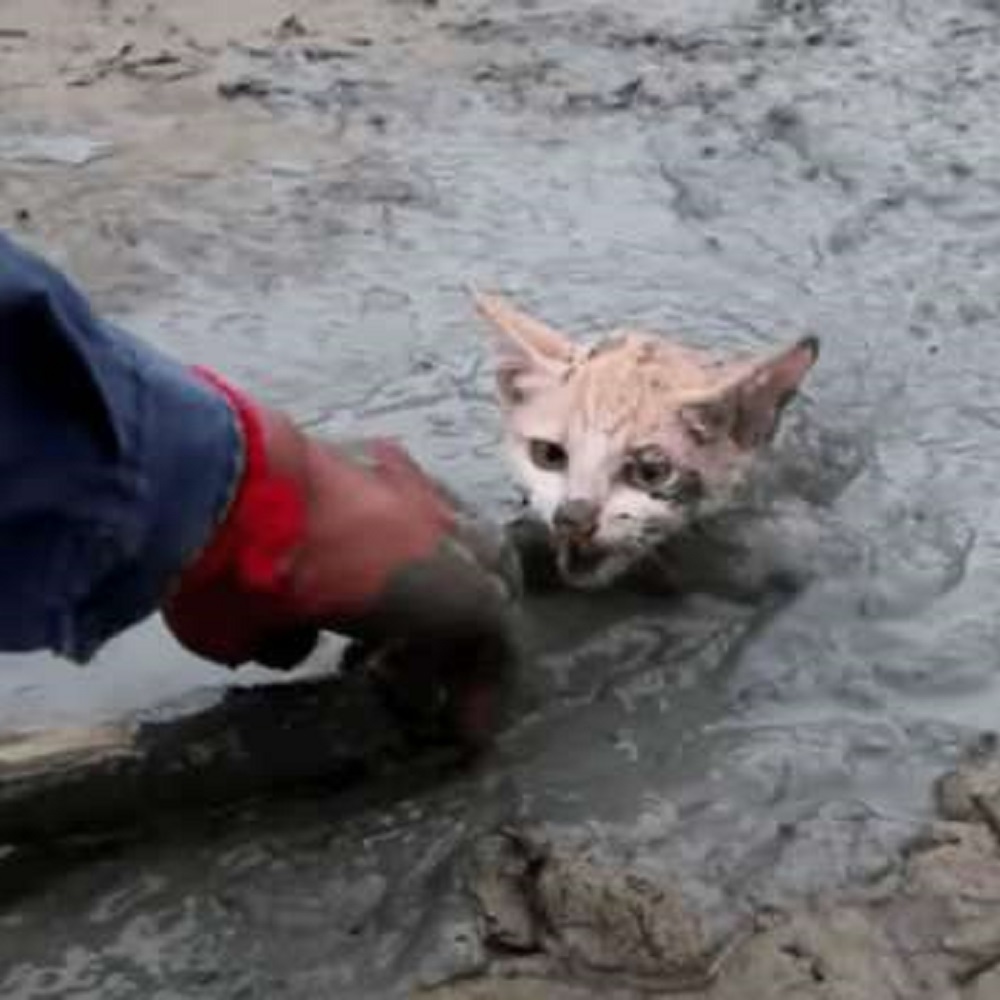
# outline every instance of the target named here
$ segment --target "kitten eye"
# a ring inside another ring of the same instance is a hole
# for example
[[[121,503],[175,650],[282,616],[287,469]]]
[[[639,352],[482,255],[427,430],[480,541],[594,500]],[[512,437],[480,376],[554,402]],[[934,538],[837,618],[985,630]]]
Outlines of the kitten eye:
[[[542,439],[531,439],[529,443],[529,454],[533,463],[541,469],[549,471],[559,471],[566,467],[568,459],[566,451],[560,444]]]
[[[646,491],[659,488],[668,482],[675,474],[674,466],[660,449],[653,447],[649,447],[637,450],[626,462],[623,469],[623,477],[629,486]]]

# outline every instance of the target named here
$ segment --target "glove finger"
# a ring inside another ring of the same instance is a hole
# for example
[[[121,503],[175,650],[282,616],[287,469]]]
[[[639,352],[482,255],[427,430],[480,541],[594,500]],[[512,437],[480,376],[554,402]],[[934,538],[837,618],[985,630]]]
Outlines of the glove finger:
[[[426,519],[431,518],[438,520],[443,526],[450,526],[454,514],[449,508],[450,498],[426,474],[397,442],[388,438],[364,438],[338,441],[334,447],[341,458],[346,458],[368,474],[377,478],[382,485],[387,487],[396,495],[405,499],[410,506],[415,517]]]
[[[452,681],[450,696],[451,725],[455,735],[463,744],[473,749],[482,749],[489,745],[500,727],[499,715],[503,692],[503,681],[499,678],[472,678],[464,678],[459,682]]]
[[[450,508],[449,515],[455,526],[452,536],[484,569],[501,578],[515,591],[519,591],[519,572],[516,552],[512,550],[505,532],[497,525],[480,516],[456,494],[443,484],[432,479],[418,466],[407,452],[390,440],[376,439],[372,448],[386,481],[401,489],[422,491],[434,508]]]
[[[376,461],[376,473],[384,483],[414,504],[419,504],[420,508],[429,515],[440,518],[443,523],[450,523],[454,517],[452,499],[438,483],[431,479],[404,449],[394,442],[382,438],[372,442],[370,453]]]
[[[353,657],[354,669],[365,669],[375,681],[388,707],[404,729],[419,740],[456,742],[474,753],[487,749],[501,728],[517,664],[517,650],[513,643],[493,641],[445,645],[433,642],[404,640],[379,646],[363,645]]]
[[[309,657],[317,645],[319,634],[317,629],[310,627],[303,627],[268,637],[257,649],[253,659],[261,665],[276,670],[290,670],[296,667]]]
[[[455,547],[490,574],[501,579],[509,592],[519,595],[522,591],[520,568],[517,552],[500,526],[480,516],[447,486],[428,476],[398,443],[388,438],[370,438],[338,443],[348,457],[368,469],[398,495],[405,496],[412,508],[412,516],[437,519]]]

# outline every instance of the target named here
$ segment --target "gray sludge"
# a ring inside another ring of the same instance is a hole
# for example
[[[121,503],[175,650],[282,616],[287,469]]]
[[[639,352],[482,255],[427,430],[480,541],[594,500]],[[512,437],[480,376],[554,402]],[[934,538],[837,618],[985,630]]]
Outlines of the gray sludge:
[[[1000,285],[1000,96],[997,5],[973,0],[728,0],[716,2],[301,2],[294,13],[269,0],[247,0],[245,22],[217,25],[209,5],[185,1],[151,12],[120,0],[36,69],[30,44],[0,35],[1,73],[18,74],[4,116],[24,115],[11,135],[69,136],[102,155],[32,159],[5,142],[4,195],[30,240],[57,252],[129,326],[191,360],[209,363],[325,434],[397,433],[459,493],[504,520],[518,513],[502,467],[487,357],[465,286],[500,289],[553,322],[582,332],[629,323],[728,348],[757,348],[814,332],[824,350],[763,482],[760,519],[736,518],[738,593],[534,595],[526,608],[531,665],[496,753],[469,771],[392,770],[381,781],[165,821],[159,835],[0,856],[0,998],[394,998],[421,986],[443,998],[611,997],[670,991],[722,1000],[917,998],[987,1000],[1000,996],[995,764],[981,733],[997,727],[1000,402],[997,289]],[[78,676],[42,659],[12,660],[0,674],[3,727],[116,721],[204,684],[234,682],[184,660],[151,625]],[[41,2],[29,43],[86,14]],[[800,583],[775,600],[749,600],[773,564]]]

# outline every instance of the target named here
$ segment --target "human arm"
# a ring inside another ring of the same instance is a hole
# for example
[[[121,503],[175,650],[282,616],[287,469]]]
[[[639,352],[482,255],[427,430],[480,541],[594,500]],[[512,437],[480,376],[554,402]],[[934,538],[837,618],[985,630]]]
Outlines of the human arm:
[[[463,645],[484,640],[504,644],[511,591],[500,553],[397,447],[383,442],[348,450],[306,435],[289,419],[207,373],[196,373],[96,315],[82,294],[49,263],[0,236],[0,551],[0,649],[45,649],[84,663],[109,639],[162,607],[169,628],[183,645],[205,658],[231,665],[254,661],[289,667],[309,652],[321,628],[378,640],[419,632]]]

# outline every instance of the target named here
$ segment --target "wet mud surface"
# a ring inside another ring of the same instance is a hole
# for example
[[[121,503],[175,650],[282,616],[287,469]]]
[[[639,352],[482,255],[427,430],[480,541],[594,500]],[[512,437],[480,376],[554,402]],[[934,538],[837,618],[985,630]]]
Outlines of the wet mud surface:
[[[651,975],[657,989],[685,988],[712,964],[716,946],[764,910],[807,912],[778,950],[808,983],[757,967],[742,983],[788,983],[786,995],[829,997],[931,996],[992,996],[989,928],[974,926],[960,964],[937,959],[921,981],[897,948],[918,934],[889,903],[802,911],[813,894],[912,878],[912,844],[931,814],[930,781],[998,718],[998,545],[1000,201],[1000,13],[985,1],[733,0],[717,3],[396,2],[211,5],[13,0],[0,13],[0,212],[2,224],[68,267],[114,317],[188,360],[213,365],[322,433],[394,432],[459,492],[501,518],[518,509],[501,463],[486,353],[465,286],[501,289],[560,325],[585,332],[626,323],[727,347],[758,347],[813,332],[824,350],[771,485],[799,511],[767,544],[811,552],[813,582],[792,601],[754,606],[710,597],[539,595],[527,607],[534,662],[519,714],[488,763],[442,782],[394,780],[341,795],[244,806],[26,869],[0,855],[8,898],[0,910],[0,998],[400,997],[420,985],[482,997],[609,995]],[[86,671],[32,657],[0,660],[0,727],[106,720],[233,679],[179,655],[154,624],[124,638]],[[545,889],[528,923],[502,925],[501,944],[543,959],[548,986],[482,977],[498,958],[473,869],[500,829],[558,831],[555,867],[514,853]],[[612,898],[652,934],[641,949],[571,932],[596,869],[614,873]],[[683,954],[654,929],[676,891],[708,913]],[[979,814],[954,834],[973,871],[988,871],[990,824]],[[886,937],[895,943],[855,963],[847,987],[812,963]],[[626,855],[659,890],[651,910],[620,894]],[[976,920],[997,919],[989,876],[983,875]],[[732,962],[770,962],[756,934]],[[714,997],[771,997],[721,980]],[[334,643],[309,669],[323,674],[337,658]],[[272,683],[266,671],[247,671],[235,683]],[[940,880],[940,899],[970,895]]]

